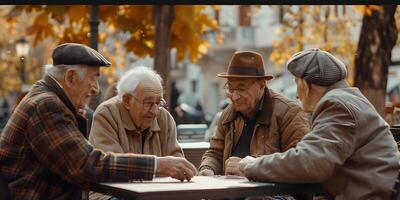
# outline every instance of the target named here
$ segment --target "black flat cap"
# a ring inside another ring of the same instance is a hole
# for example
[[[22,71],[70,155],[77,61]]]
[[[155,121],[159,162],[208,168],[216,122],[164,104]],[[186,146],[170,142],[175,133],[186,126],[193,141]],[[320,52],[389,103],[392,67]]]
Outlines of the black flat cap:
[[[323,51],[317,48],[313,48],[306,50],[302,51],[295,54],[290,58],[286,65],[288,70],[295,76],[303,79],[313,84],[323,86],[329,86],[341,80],[346,78],[347,74],[347,70],[345,64],[326,51]]]
[[[53,61],[53,65],[58,65],[62,64],[69,65],[76,65],[78,64],[90,66],[104,66],[108,67],[112,64],[106,59],[97,51],[87,46],[81,44],[73,43],[65,43],[56,47],[53,51],[52,57]]]

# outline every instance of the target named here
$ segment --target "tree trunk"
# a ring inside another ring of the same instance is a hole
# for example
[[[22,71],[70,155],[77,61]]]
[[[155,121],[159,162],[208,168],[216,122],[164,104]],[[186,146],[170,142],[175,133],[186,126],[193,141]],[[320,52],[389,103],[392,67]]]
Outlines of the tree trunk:
[[[364,15],[358,46],[358,49],[355,60],[355,84],[376,108],[380,115],[384,117],[385,113],[385,100],[387,80],[388,71],[388,67],[391,61],[391,52],[397,40],[397,32],[394,15],[396,10],[396,5],[389,5],[385,6],[382,6],[380,10],[376,11],[372,11],[372,15]]]
[[[170,81],[169,76],[170,78],[170,68],[171,70],[170,61],[170,45],[171,35],[170,31],[171,27],[174,17],[174,5],[153,5],[153,19],[155,26],[155,37],[154,60],[154,69],[160,74],[164,81],[164,98],[170,106],[170,97],[169,95],[171,90]]]

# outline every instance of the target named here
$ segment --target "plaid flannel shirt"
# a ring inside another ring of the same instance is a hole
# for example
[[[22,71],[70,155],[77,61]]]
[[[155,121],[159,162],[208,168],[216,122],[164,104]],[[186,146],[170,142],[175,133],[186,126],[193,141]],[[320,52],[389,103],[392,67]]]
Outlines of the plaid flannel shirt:
[[[12,115],[0,136],[0,173],[8,182],[9,188],[14,199],[81,199],[82,190],[87,190],[91,182],[106,182],[115,181],[124,182],[135,179],[151,180],[153,178],[155,163],[155,157],[142,155],[106,153],[93,147],[85,138],[83,134],[79,129],[76,110],[64,92],[56,82],[47,75],[44,79],[35,83],[31,90],[21,102]]]

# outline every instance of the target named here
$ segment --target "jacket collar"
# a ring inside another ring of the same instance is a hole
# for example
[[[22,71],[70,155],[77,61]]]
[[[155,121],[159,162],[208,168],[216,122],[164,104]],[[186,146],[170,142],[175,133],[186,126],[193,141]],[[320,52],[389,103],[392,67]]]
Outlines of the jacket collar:
[[[43,78],[42,82],[48,89],[50,91],[55,93],[56,95],[73,114],[74,115],[76,120],[77,120],[78,128],[85,138],[88,138],[88,123],[86,117],[85,117],[77,112],[77,110],[73,104],[70,100],[62,87],[55,79],[48,75],[47,75]]]
[[[269,89],[265,86],[264,94],[260,100],[258,113],[256,115],[257,122],[264,125],[269,125],[270,123],[271,118],[273,110],[272,101],[271,95]],[[235,120],[238,116],[238,111],[235,110],[233,105],[231,102],[226,109],[227,114],[228,112],[228,117],[221,123],[226,124],[227,124]]]
[[[345,79],[342,80],[337,82],[327,88],[327,90],[326,90],[324,95],[330,91],[334,89],[341,88],[345,88],[349,87],[349,86]]]
[[[323,104],[325,98],[327,98],[327,94],[331,91],[340,88],[346,88],[350,87],[346,81],[345,79],[342,80],[337,82],[327,88],[324,94],[319,100],[316,104],[313,110],[310,114],[311,114],[311,119],[309,119],[309,123],[310,125],[314,123],[314,119],[315,119],[317,114],[316,110],[318,110],[321,105],[322,104]]]
[[[55,79],[48,75],[47,75],[43,78],[43,82],[47,87],[50,91],[54,92],[67,107],[72,113],[76,115],[77,114],[77,110],[73,104],[70,100],[65,92],[62,87]]]
[[[123,125],[125,129],[136,132],[137,131],[132,119],[131,118],[130,114],[129,116],[129,111],[124,107],[122,101],[118,100],[117,99],[118,103],[117,103],[119,108],[122,120]],[[150,129],[152,132],[156,131],[160,131],[160,128],[158,124],[157,117],[155,117],[150,127]],[[112,98],[116,98],[118,97],[114,97]]]

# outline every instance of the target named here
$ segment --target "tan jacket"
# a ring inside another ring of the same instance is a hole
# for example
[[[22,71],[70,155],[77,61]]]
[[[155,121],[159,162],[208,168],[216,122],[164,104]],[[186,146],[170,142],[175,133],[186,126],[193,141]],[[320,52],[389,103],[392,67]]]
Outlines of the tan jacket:
[[[130,116],[127,109],[123,106],[121,101],[116,96],[99,105],[94,114],[92,128],[89,137],[89,141],[92,145],[105,151],[108,151],[116,153],[125,153],[148,154],[159,156],[168,156],[185,157],[176,137],[176,127],[175,122],[171,115],[163,107],[159,112],[145,136],[144,144],[142,144],[142,134],[138,133]],[[109,199],[111,196],[103,195],[98,193],[90,192],[90,199]]]
[[[265,89],[263,107],[261,112],[258,116],[250,146],[250,151],[251,155],[258,156],[278,152],[282,152],[294,147],[309,130],[306,116],[297,102],[289,99],[280,94],[269,89]],[[237,144],[242,132],[244,125],[244,119],[235,110],[231,103],[223,112],[219,121],[217,130],[215,134],[211,139],[210,143],[210,147],[203,156],[201,165],[199,169],[208,168],[212,169],[215,174],[224,174],[224,163],[232,154],[233,147]]]
[[[296,183],[322,182],[329,193],[335,196],[337,200],[380,199],[389,199],[389,195],[399,172],[400,153],[387,124],[378,114],[371,103],[365,98],[357,88],[342,86],[338,83],[319,101],[314,110],[311,122],[311,131],[298,143],[296,147],[285,152],[257,158],[255,162],[246,166],[245,175],[250,179],[261,181],[270,181]]]

